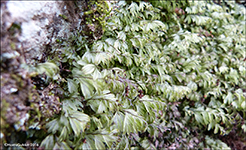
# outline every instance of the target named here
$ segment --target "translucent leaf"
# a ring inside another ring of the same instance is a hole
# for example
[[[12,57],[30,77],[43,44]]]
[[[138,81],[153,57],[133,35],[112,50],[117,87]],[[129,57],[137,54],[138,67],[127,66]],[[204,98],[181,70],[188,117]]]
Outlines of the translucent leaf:
[[[121,142],[117,143],[116,149],[129,150],[130,146],[130,142],[128,138],[129,137],[123,136],[120,141]]]
[[[194,91],[198,90],[197,89],[197,86],[195,82],[190,81],[187,86]]]
[[[111,38],[108,38],[105,40],[108,44],[113,46],[115,42],[115,39]]]
[[[238,105],[236,101],[233,101],[231,104],[233,107],[238,108]]]
[[[102,136],[95,135],[94,137],[95,143],[96,150],[97,148],[98,150],[101,149],[105,149],[105,147],[102,140],[103,140],[102,137]]]
[[[96,79],[101,78],[101,73],[97,70],[99,69],[95,69],[95,70],[92,75],[93,76],[93,80],[98,80]]]
[[[226,116],[222,115],[221,114],[222,122],[225,123],[229,123],[229,122]]]
[[[89,134],[90,135],[86,135],[85,138],[85,142],[83,143],[82,144],[79,148],[80,149],[84,149],[86,150],[89,149],[87,150],[92,149],[96,149],[94,140],[94,136]]]
[[[100,52],[101,53],[97,53],[95,59],[95,64],[97,65],[101,63],[101,61],[104,65],[108,60],[111,60],[109,59],[113,56],[112,55]]]
[[[47,129],[48,127],[48,132],[50,133],[51,131],[54,135],[56,133],[59,128],[59,123],[57,119],[55,119],[51,121],[46,124]]]
[[[195,115],[195,118],[197,122],[202,123],[203,123],[203,119],[201,115],[198,113],[193,114]]]
[[[82,93],[86,99],[91,97],[93,92],[94,88],[92,81],[90,79],[80,78],[76,78],[79,80]]]
[[[245,97],[243,93],[242,89],[237,89],[235,92],[235,96],[236,96],[239,104],[240,104],[245,101]]]
[[[54,135],[48,135],[42,142],[40,146],[41,147],[45,149],[53,149],[55,142]]]
[[[77,85],[75,81],[71,79],[67,79],[68,87],[68,91],[71,93],[73,93],[76,92],[74,93],[78,92],[78,83]]]
[[[69,114],[70,114],[75,110],[77,110],[78,106],[81,107],[83,107],[80,101],[75,99],[71,100],[72,99],[65,99],[67,100],[63,100],[62,103],[63,111],[65,112],[65,116],[61,116],[60,119],[60,123],[66,126],[67,126],[67,119],[65,119],[66,116],[67,118]]]
[[[85,63],[86,61],[84,60],[87,60],[88,63],[93,63],[94,61],[94,56],[91,52],[87,51],[87,53],[86,51],[82,58],[83,62],[81,61],[77,61],[80,63],[81,63],[82,66],[84,61]]]
[[[224,66],[223,66],[219,67],[219,69],[220,73],[224,73],[228,72],[228,67]]]
[[[145,130],[146,126],[146,124],[143,120],[141,116],[137,115],[139,114],[133,110],[127,109],[125,114],[124,114],[121,112],[116,112],[112,120],[114,121],[115,125],[115,127],[119,129],[121,131],[125,133],[136,132],[140,130]]]
[[[208,113],[206,112],[202,112],[203,120],[206,125],[209,124],[209,120]]]
[[[53,149],[55,150],[58,149],[56,150],[60,149],[64,149],[69,150],[71,149],[67,143],[63,141],[63,142],[56,143]]]
[[[130,11],[133,16],[137,16],[137,11],[138,13],[139,9],[138,5],[134,2],[132,2],[130,6],[127,8],[131,10]]]
[[[107,110],[107,107],[105,106],[104,101],[99,101],[99,105],[97,111],[95,112],[99,113],[102,113]]]
[[[208,127],[208,131],[209,131],[213,128],[212,123],[209,123]]]
[[[87,114],[80,112],[77,111],[75,112],[71,114],[70,113],[70,117],[75,118],[79,121],[82,122],[87,122],[91,119],[90,118]]]
[[[138,47],[138,43],[136,39],[130,39],[130,41],[131,41],[133,46],[136,47]]]
[[[185,23],[186,21],[189,25],[191,23],[191,19],[190,15],[188,15],[185,20]]]
[[[246,124],[244,124],[240,127],[242,128],[245,133],[246,131]]]
[[[106,94],[103,96],[105,100],[106,99],[113,101],[114,103],[117,99],[114,94]]]
[[[92,93],[92,89],[91,91],[87,84],[81,84],[83,83],[80,84],[81,90],[85,98],[90,98],[92,94],[90,93]]]
[[[130,26],[128,24],[125,28],[125,32],[128,32],[130,30]]]
[[[246,67],[244,66],[240,66],[239,69],[241,75],[246,75]]]
[[[114,141],[115,142],[117,140],[116,136],[112,135],[117,133],[119,132],[115,129],[109,132],[104,130],[101,131],[102,135],[102,139],[104,139],[101,141],[105,142],[108,147],[111,147]]]
[[[121,47],[121,43],[120,40],[116,40],[114,43],[114,45],[115,49],[119,49]]]
[[[214,134],[217,134],[219,129],[219,124],[217,124],[215,125]]]
[[[224,104],[230,103],[229,104],[233,101],[233,94],[230,92],[229,91],[227,95],[224,99]]]
[[[69,132],[68,134],[68,130],[67,127],[63,127],[63,128],[58,139],[60,140],[58,141],[62,141],[65,140],[68,136]]]
[[[118,33],[118,38],[124,41],[126,40],[126,36],[125,32],[121,31]]]
[[[100,120],[100,119],[97,118],[93,116],[92,119],[98,129],[100,130],[103,126]]]
[[[151,30],[149,29],[154,29],[154,27],[152,23],[147,23],[144,27],[144,29],[143,27],[144,32],[149,32]]]
[[[74,131],[75,135],[75,136],[79,136],[80,133],[84,131],[87,123],[88,122],[90,121],[90,117],[87,115],[83,113],[76,111],[78,112],[73,112],[75,113],[71,114],[70,115],[69,121],[73,131]]]
[[[54,63],[50,62],[44,62],[46,63],[42,63],[38,64],[37,69],[38,73],[41,74],[45,72],[48,76],[52,77],[59,71],[59,67]]]
[[[242,109],[246,110],[246,101],[243,101],[241,104]]]
[[[103,42],[99,41],[95,44],[96,48],[97,51],[102,51],[103,46]]]
[[[85,141],[82,145],[81,144],[79,148],[88,149],[106,149],[107,147],[110,148],[112,146],[113,142],[117,140],[117,139],[113,134],[117,133],[115,131],[117,130],[112,130],[112,132],[109,132],[104,129],[100,131],[98,130],[91,133],[93,134],[87,134],[85,137]]]
[[[156,25],[161,27],[161,29],[166,30],[167,29],[166,25],[162,22],[158,20],[154,20],[153,23],[157,24]]]
[[[157,150],[156,149],[156,147],[147,139],[146,139],[141,142],[141,146],[145,149]]]
[[[91,74],[95,69],[96,68],[95,65],[91,64],[89,64],[85,65],[82,69],[83,73],[87,75],[87,74]]]

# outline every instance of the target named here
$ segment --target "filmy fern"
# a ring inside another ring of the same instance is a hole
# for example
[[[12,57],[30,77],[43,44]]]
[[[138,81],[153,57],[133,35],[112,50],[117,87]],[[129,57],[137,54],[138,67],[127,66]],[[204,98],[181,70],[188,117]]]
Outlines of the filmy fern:
[[[43,141],[40,147],[59,149],[128,149],[140,147],[148,149],[169,148],[229,148],[226,144],[217,139],[213,140],[216,136],[205,135],[206,130],[212,130],[214,134],[228,134],[237,115],[246,120],[245,88],[246,84],[245,71],[245,28],[244,15],[245,8],[234,3],[228,2],[229,7],[199,1],[178,3],[166,1],[134,2],[128,4],[121,0],[117,5],[117,9],[111,9],[113,14],[104,25],[104,32],[102,36],[91,44],[84,41],[82,37],[76,37],[83,41],[83,49],[74,49],[69,46],[64,46],[56,50],[62,52],[62,59],[55,62],[47,62],[38,66],[39,73],[44,73],[53,78],[52,82],[61,81],[66,96],[61,99],[62,105],[62,110],[60,114],[50,119],[46,126],[49,134]],[[65,77],[59,74],[58,68],[61,67],[59,62],[67,63],[69,72]],[[245,123],[241,127],[245,130]],[[205,142],[201,142],[204,137]]]

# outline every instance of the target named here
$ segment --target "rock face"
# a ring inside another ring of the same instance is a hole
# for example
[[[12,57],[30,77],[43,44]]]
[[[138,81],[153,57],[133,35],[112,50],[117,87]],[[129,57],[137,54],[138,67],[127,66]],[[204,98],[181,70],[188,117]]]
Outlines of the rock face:
[[[47,48],[46,46],[54,42],[56,38],[68,36],[68,32],[64,32],[64,30],[69,30],[69,26],[74,26],[74,21],[79,19],[73,19],[69,21],[65,21],[61,16],[65,15],[69,18],[76,17],[76,14],[72,12],[73,8],[73,2],[53,1],[40,1],[42,2],[34,1],[7,1],[5,2],[1,2],[1,15],[2,37],[6,38],[6,34],[10,33],[15,39],[14,43],[11,43],[17,48],[22,49],[22,51],[25,55],[25,60],[28,63],[32,62],[33,58],[41,59],[43,53]],[[9,47],[5,43],[10,41],[5,41],[1,40],[3,48]],[[11,41],[13,39],[8,39]]]
[[[58,101],[55,96],[51,97],[43,91],[39,91],[33,86],[34,79],[32,79],[27,71],[20,66],[23,64],[34,64],[36,61],[41,62],[46,56],[45,54],[52,50],[52,45],[56,43],[56,40],[60,38],[65,39],[69,37],[73,30],[77,28],[80,21],[78,13],[82,11],[75,11],[78,9],[75,5],[73,1],[40,1],[42,2],[34,1],[1,1],[1,49],[0,53],[1,71],[1,99],[0,103],[1,117],[1,128],[0,139],[6,142],[17,140],[15,139],[10,139],[16,137],[15,130],[25,130],[29,120],[38,120],[41,118],[36,118],[39,110],[42,114],[47,109],[42,106],[49,106],[49,105],[45,103],[52,101],[52,105],[49,107],[53,107],[53,102]],[[42,82],[39,78],[37,82]],[[2,149],[2,145],[0,143],[0,149]],[[18,141],[22,143],[26,141]],[[84,6],[82,3],[81,7]]]

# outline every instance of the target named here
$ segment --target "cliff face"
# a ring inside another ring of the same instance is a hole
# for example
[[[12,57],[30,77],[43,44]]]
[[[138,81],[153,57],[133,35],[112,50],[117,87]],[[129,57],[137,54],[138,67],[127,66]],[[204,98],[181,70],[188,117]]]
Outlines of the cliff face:
[[[31,63],[33,58],[41,59],[43,52],[47,49],[47,45],[52,44],[57,38],[62,37],[67,37],[69,32],[64,32],[64,30],[70,30],[76,23],[77,19],[64,20],[63,15],[67,16],[67,18],[77,17],[75,13],[70,10],[75,10],[73,4],[73,3],[58,1],[59,2],[53,1],[48,2],[44,1],[40,2],[36,1],[9,1],[1,3],[1,12],[2,40],[1,42],[4,49],[10,44],[6,44],[11,41],[15,38],[13,45],[16,47],[12,50],[22,49],[26,59],[27,63]],[[2,53],[6,53],[3,50]]]
[[[1,130],[1,141],[3,138],[5,142],[12,141],[11,137],[15,137],[14,130],[25,130],[29,120],[34,120],[38,112],[44,109],[42,106],[46,103],[47,97],[42,90],[35,88],[34,82],[42,82],[41,76],[39,79],[33,79],[28,72],[21,66],[24,64],[30,64],[35,65],[35,63],[45,61],[46,55],[51,51],[53,43],[54,45],[57,39],[62,38],[68,38],[73,30],[77,28],[80,21],[78,13],[82,11],[77,11],[74,2],[56,1],[40,1],[42,2],[34,1],[1,1],[1,60]],[[56,97],[51,97],[55,100],[56,100]],[[36,108],[37,112],[33,112]]]

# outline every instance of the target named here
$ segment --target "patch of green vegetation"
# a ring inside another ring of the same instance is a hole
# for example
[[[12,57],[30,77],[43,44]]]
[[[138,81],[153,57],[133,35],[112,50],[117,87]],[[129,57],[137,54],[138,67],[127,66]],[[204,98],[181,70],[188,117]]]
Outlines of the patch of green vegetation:
[[[41,92],[47,96],[42,98],[50,102],[44,105],[51,114],[46,120],[40,116],[41,130],[45,132],[40,146],[45,149],[161,149],[165,148],[180,149],[201,149],[205,148],[230,149],[228,145],[221,141],[218,137],[226,135],[235,130],[236,125],[236,132],[245,132],[246,106],[245,100],[246,92],[245,45],[245,8],[233,2],[227,2],[227,5],[220,6],[210,2],[195,1],[191,2],[185,1],[176,2],[172,1],[153,1],[145,2],[141,1],[128,3],[121,1],[111,6],[104,1],[90,3],[88,9],[84,14],[84,18],[87,22],[83,31],[78,31],[70,38],[66,40],[59,40],[59,48],[53,47],[53,54],[49,57],[47,62],[38,64],[34,70],[40,75],[46,74],[44,81],[49,85]],[[33,129],[27,134],[30,138],[33,131],[38,129]],[[41,137],[35,136],[36,140],[41,141]]]

